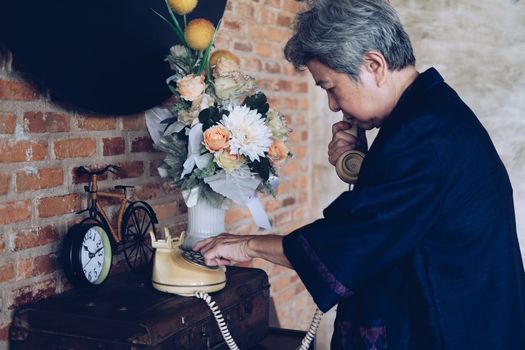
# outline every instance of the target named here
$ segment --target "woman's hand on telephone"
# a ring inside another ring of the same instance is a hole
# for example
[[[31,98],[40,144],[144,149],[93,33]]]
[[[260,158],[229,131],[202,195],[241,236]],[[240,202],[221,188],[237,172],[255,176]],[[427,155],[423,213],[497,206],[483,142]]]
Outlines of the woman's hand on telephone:
[[[261,235],[237,235],[226,233],[218,235],[218,236],[199,241],[193,247],[193,251],[199,251],[203,256],[207,265],[212,266],[218,266],[229,265],[233,262],[246,262],[250,261],[254,258],[261,258],[276,264],[288,267],[292,267],[284,253],[282,243],[283,237],[275,234]]]
[[[233,262],[247,262],[252,260],[252,257],[248,255],[248,241],[254,236],[246,235],[235,235],[227,233],[222,233],[220,235],[199,241],[193,246],[193,251],[199,251],[204,257],[206,265],[211,266],[218,266],[229,265]]]
[[[357,138],[345,131],[349,129],[353,126],[351,124],[345,121],[340,121],[332,125],[332,139],[328,146],[329,163],[335,166],[338,158],[344,153],[352,150],[356,149],[357,145]]]

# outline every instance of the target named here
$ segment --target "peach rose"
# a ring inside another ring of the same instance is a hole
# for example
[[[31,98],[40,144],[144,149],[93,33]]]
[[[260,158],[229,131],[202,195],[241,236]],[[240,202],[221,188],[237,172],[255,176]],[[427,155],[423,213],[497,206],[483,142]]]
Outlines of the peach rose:
[[[214,77],[216,78],[220,76],[225,76],[229,73],[235,72],[239,72],[240,70],[239,64],[233,60],[224,57],[220,57],[217,62],[217,63],[214,68],[213,73]]]
[[[203,75],[199,76],[195,76],[191,74],[177,80],[177,90],[183,99],[188,101],[192,101],[199,97],[202,94],[206,87],[204,77]]]
[[[282,141],[278,140],[274,140],[270,147],[268,151],[268,156],[272,162],[277,163],[287,158],[289,152],[286,145]]]
[[[238,154],[231,154],[228,149],[224,149],[219,151],[214,154],[215,162],[223,169],[227,172],[230,172],[237,169],[245,163],[245,158]]]
[[[224,127],[220,125],[216,125],[209,128],[204,132],[203,137],[203,142],[208,151],[213,153],[228,147],[229,146],[230,132]]]

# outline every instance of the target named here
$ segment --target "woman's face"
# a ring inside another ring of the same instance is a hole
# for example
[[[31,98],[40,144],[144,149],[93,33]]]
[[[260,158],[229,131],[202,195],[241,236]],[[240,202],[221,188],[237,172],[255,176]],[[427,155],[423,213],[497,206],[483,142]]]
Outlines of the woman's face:
[[[386,101],[389,101],[386,89],[379,83],[373,69],[368,69],[364,66],[361,67],[359,78],[360,82],[354,82],[348,74],[337,72],[315,59],[311,59],[306,65],[318,86],[322,88],[327,92],[329,108],[335,112],[342,111],[345,119],[349,120],[353,124],[365,130],[369,130],[375,127],[380,127],[383,119],[390,113]]]

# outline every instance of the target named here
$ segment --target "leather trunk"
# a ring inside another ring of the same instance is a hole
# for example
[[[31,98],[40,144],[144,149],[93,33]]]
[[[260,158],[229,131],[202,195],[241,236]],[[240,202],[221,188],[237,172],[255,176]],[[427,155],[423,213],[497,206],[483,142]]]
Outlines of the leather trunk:
[[[130,272],[112,276],[103,285],[96,288],[75,289],[20,308],[16,310],[10,332],[10,350],[27,349],[50,349],[63,350],[106,349],[111,350],[138,349],[227,349],[212,313],[204,301],[190,297],[183,297],[162,293],[152,289],[149,277],[135,275]],[[227,283],[225,289],[212,295],[227,321],[228,327],[238,346],[242,349],[250,349],[260,342],[268,332],[269,324],[269,286],[267,274],[259,269],[235,267],[227,267]]]

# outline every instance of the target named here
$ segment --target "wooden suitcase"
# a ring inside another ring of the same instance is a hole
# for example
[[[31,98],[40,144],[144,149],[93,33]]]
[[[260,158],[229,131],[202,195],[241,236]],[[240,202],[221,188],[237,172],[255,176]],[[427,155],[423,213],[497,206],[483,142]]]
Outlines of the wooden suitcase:
[[[27,349],[79,350],[96,349],[121,350],[128,349],[190,349],[194,350],[207,349],[227,349],[212,313],[204,301],[189,297],[181,297],[159,292],[153,289],[149,278],[128,273],[109,277],[105,284],[97,288],[75,289],[20,308],[16,310],[10,332],[10,350]],[[227,267],[227,288],[212,295],[227,321],[230,331],[240,349],[250,349],[260,342],[268,333],[269,323],[269,286],[267,274],[260,269],[233,267]]]

